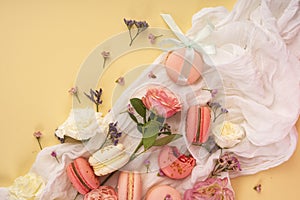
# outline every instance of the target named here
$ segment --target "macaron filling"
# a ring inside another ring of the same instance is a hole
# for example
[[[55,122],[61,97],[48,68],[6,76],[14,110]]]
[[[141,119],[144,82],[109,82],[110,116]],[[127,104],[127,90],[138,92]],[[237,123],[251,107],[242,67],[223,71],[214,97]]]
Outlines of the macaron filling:
[[[133,200],[134,186],[134,174],[132,173],[128,173],[128,185],[127,196],[127,200]]]
[[[91,189],[81,177],[78,171],[77,171],[74,163],[71,163],[71,165],[72,169],[76,176],[79,180],[80,182],[88,191],[91,190]]]
[[[201,126],[201,119],[202,115],[201,110],[202,110],[200,106],[198,109],[198,121],[197,119],[198,123],[196,137],[194,137],[193,144],[198,144],[198,142],[201,138],[200,137],[200,132],[202,127]]]

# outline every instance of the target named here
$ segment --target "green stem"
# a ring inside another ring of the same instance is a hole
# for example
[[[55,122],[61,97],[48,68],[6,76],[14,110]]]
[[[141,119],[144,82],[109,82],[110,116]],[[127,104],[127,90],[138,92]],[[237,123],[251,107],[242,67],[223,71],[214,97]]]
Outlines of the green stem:
[[[105,68],[106,60],[106,59],[105,57],[103,63],[102,67]]]
[[[96,104],[96,111],[99,112],[99,106],[100,105]]]
[[[57,157],[55,156],[57,162],[60,163]]]
[[[131,156],[129,162],[136,158],[138,155],[136,155],[136,154],[141,147],[142,147],[143,143],[142,139],[140,142]]]

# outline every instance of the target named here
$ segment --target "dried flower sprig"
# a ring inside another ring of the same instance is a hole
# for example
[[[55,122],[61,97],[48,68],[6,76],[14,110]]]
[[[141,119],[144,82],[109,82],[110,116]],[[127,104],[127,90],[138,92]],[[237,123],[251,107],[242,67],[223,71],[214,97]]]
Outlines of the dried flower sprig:
[[[41,144],[40,139],[41,138],[43,134],[39,131],[37,131],[33,133],[33,135],[37,140],[41,151],[43,149]]]
[[[257,185],[253,187],[254,190],[259,193],[262,191],[262,185],[261,184],[257,184]]]
[[[103,102],[101,98],[102,94],[102,88],[101,88],[97,91],[96,89],[95,91],[91,89],[90,90],[90,95],[89,95],[84,92],[84,93],[88,99],[89,98],[94,104],[95,102],[96,107],[96,111],[99,112],[99,104],[100,106]]]
[[[108,51],[102,51],[101,54],[103,58],[103,66],[101,67],[105,68],[105,65],[107,60],[110,56],[110,52]]]
[[[128,20],[124,18],[124,22],[127,27],[129,32],[130,40],[131,40],[129,46],[131,46],[133,42],[141,32],[145,31],[149,26],[149,24],[145,21]],[[136,33],[133,37],[133,30],[136,29]]]
[[[115,82],[122,86],[126,85],[125,84],[125,78],[123,77],[119,77]]]
[[[210,92],[212,98],[213,98],[217,95],[218,91],[218,89],[212,89],[206,88],[202,88],[202,90],[205,90]]]
[[[213,121],[214,123],[217,119],[218,118],[223,114],[229,113],[228,112],[228,110],[227,109],[222,107],[220,103],[216,102],[208,102],[207,104],[211,109],[213,113]]]
[[[148,77],[153,79],[157,78],[155,74],[151,71],[148,73]]]
[[[117,123],[119,122],[114,122],[116,123],[111,123],[109,124],[108,137],[114,145],[117,145],[119,141],[119,139],[122,135],[122,132],[119,131],[117,127]]]
[[[81,103],[81,102],[78,95],[78,87],[76,86],[74,87],[73,87],[68,90],[69,94],[74,95],[79,103]]]
[[[57,153],[54,151],[52,151],[51,154],[51,156],[55,158],[58,163],[60,163],[57,157]]]
[[[148,159],[144,161],[144,164],[146,168],[146,173],[150,172],[149,171],[150,165],[151,164],[150,159],[149,161]]]
[[[237,172],[242,170],[238,159],[233,153],[229,153],[227,152],[220,156],[220,157],[217,161],[212,172],[211,171],[211,176],[217,176],[221,174],[219,173],[226,172]]]
[[[151,33],[148,35],[148,38],[151,44],[155,44],[156,39],[163,36],[164,35],[157,35],[157,36]]]

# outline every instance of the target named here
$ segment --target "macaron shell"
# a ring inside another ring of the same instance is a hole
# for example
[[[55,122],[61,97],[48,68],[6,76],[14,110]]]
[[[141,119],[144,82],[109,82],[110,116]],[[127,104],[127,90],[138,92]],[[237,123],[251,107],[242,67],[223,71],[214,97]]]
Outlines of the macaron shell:
[[[211,112],[209,107],[205,106],[201,106],[197,105],[199,106],[191,106],[188,110],[186,122],[186,136],[188,141],[192,143],[196,143],[200,144],[206,142],[209,136],[209,131],[211,119]],[[196,135],[200,134],[199,135],[199,136]]]
[[[195,159],[191,156],[189,157],[182,154],[175,153],[179,155],[174,155],[174,151],[176,152],[176,150],[178,151],[176,147],[164,146],[159,155],[158,161],[159,163],[160,168],[164,174],[168,177],[172,179],[181,179],[185,178],[190,175],[196,163]]]
[[[118,183],[118,199],[121,200],[141,200],[142,198],[142,182],[141,175],[137,173],[131,172],[121,172],[119,176]],[[129,197],[130,195],[131,197],[131,198]]]
[[[180,193],[174,188],[170,186],[166,185],[158,185],[153,187],[147,192],[145,200],[165,200],[166,196],[169,195],[172,199],[173,200],[182,200]]]
[[[182,71],[182,68],[185,61],[185,55],[186,49],[182,48],[169,53],[165,61],[166,71],[169,77],[173,82],[178,83],[178,79]],[[195,51],[194,54],[194,59],[189,74],[186,76],[187,80],[186,82],[180,83],[180,85],[186,85],[195,83],[201,76],[200,72],[202,71],[204,63],[202,58],[200,54]]]
[[[202,122],[201,138],[200,143],[203,143],[207,141],[209,136],[209,130],[210,126],[211,118],[210,108],[209,108],[205,106],[206,107],[201,107],[201,118],[203,119]]]
[[[85,194],[89,192],[90,190],[83,186],[81,182],[78,179],[75,173],[72,168],[71,163],[69,166],[68,164],[67,171],[67,175],[74,188],[81,194]]]
[[[95,189],[94,189],[88,193],[84,195],[84,200],[96,200],[94,199],[101,200],[118,200],[117,194],[115,190],[110,186],[100,186],[99,188]]]
[[[67,174],[74,187],[76,188],[79,193],[84,194],[85,194],[91,190],[94,189],[98,188],[100,186],[100,182],[98,177],[94,174],[93,170],[86,159],[81,157],[74,160],[74,162],[69,164],[67,168]]]

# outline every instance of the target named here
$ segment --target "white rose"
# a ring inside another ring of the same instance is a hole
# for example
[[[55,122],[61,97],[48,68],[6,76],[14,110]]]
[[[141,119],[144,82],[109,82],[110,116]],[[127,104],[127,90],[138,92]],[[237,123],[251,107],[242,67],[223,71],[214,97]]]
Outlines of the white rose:
[[[245,134],[244,130],[240,125],[234,124],[228,121],[225,121],[221,124],[216,126],[212,131],[214,135],[215,139],[215,142],[222,148],[229,148],[234,146],[237,144],[244,138]]]
[[[105,129],[104,121],[102,117],[102,113],[96,112],[91,108],[79,108],[75,109],[72,109],[68,118],[55,132],[56,136],[60,138],[64,138],[64,136],[68,136],[77,140],[86,140],[94,136],[99,133],[104,133]]]
[[[37,196],[43,189],[45,185],[45,184],[42,178],[34,173],[29,173],[24,176],[19,177],[14,181],[13,185],[9,187],[9,200],[27,200]]]

